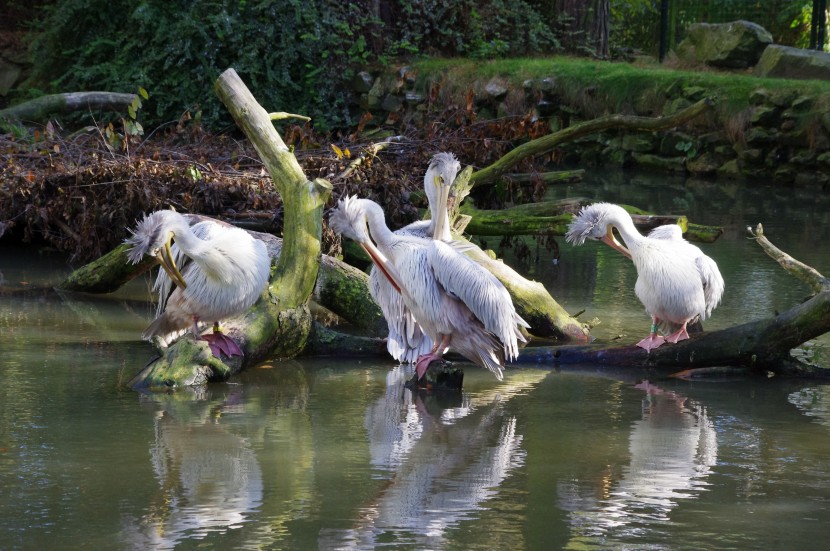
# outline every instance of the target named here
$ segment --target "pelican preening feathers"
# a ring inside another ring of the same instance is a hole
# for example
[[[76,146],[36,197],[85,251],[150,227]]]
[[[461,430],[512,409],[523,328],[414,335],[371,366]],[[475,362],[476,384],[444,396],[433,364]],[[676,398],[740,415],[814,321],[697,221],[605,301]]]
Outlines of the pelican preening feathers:
[[[502,284],[486,270],[437,237],[449,235],[449,223],[446,203],[450,181],[436,179],[438,200],[434,214],[435,223],[433,239],[393,233],[386,225],[382,208],[371,200],[348,197],[341,200],[329,219],[329,225],[336,232],[355,240],[367,251],[378,268],[400,294],[406,307],[425,333],[434,343],[431,350],[417,359],[416,372],[420,380],[432,360],[440,358],[450,347],[473,362],[490,370],[501,380],[505,361],[518,357],[519,342],[527,342],[519,327],[529,327],[516,312],[509,294]]]
[[[401,363],[414,363],[418,357],[428,353],[432,348],[432,340],[424,332],[406,305],[400,292],[395,289],[389,279],[374,264],[370,273],[369,289],[372,296],[380,307],[388,325],[387,349],[392,357]],[[394,232],[397,236],[431,239],[435,231],[436,220],[440,218],[437,207],[442,201],[446,206],[447,200],[444,190],[448,191],[460,168],[460,163],[452,153],[439,153],[432,157],[424,178],[424,186],[431,216],[429,220],[421,220],[408,225]],[[444,238],[449,237],[449,227],[438,228]]]
[[[192,328],[195,338],[208,341],[214,354],[242,355],[242,351],[235,342],[221,333],[218,328],[218,321],[243,312],[256,301],[268,281],[270,270],[270,259],[265,245],[241,229],[215,221],[206,220],[190,226],[186,218],[174,211],[165,210],[151,213],[141,220],[126,242],[132,246],[128,254],[129,261],[136,263],[145,255],[155,256],[163,270],[159,271],[154,287],[159,293],[157,317],[142,334],[142,338],[149,340],[156,336],[167,338],[183,329]],[[214,332],[201,337],[198,325],[199,320],[214,323]]]
[[[715,262],[695,246],[682,239],[678,227],[664,226],[657,228],[648,236],[641,235],[637,230],[629,214],[620,206],[608,203],[596,203],[583,208],[570,224],[566,240],[580,246],[587,238],[598,239],[626,255],[634,262],[638,275],[634,291],[652,318],[651,333],[637,344],[648,351],[661,345],[666,341],[674,343],[689,338],[686,328],[688,323],[698,317],[702,320],[707,318],[720,301],[724,290],[724,282]],[[665,338],[656,334],[660,322],[668,322],[680,326],[675,332]],[[612,234],[615,227],[626,244],[620,244]]]

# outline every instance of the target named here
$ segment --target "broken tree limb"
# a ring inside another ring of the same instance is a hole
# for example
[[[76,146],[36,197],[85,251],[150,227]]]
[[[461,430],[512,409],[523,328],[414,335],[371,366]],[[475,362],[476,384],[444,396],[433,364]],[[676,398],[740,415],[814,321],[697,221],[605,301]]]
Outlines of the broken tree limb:
[[[137,98],[136,94],[99,91],[91,92],[77,92],[47,95],[0,110],[0,118],[12,122],[16,121],[31,120],[37,121],[44,120],[55,114],[86,109],[92,110],[107,109],[118,111],[126,111],[128,106]]]
[[[321,253],[322,211],[332,186],[323,179],[308,181],[296,158],[276,131],[268,114],[259,104],[233,69],[227,69],[215,82],[214,89],[248,139],[252,142],[279,192],[284,204],[284,235],[281,254],[269,283],[257,303],[244,314],[223,321],[224,329],[244,350],[245,356],[226,360],[227,370],[205,365],[203,350],[206,346],[204,341],[184,343],[188,338],[180,339],[170,347],[161,349],[162,356],[143,370],[130,383],[131,387],[165,387],[182,385],[193,379],[188,373],[211,370],[207,380],[221,380],[270,355],[283,358],[296,356],[305,346],[313,323],[308,303],[317,277]]]
[[[580,123],[520,145],[489,166],[473,173],[472,180],[474,186],[498,180],[514,166],[526,158],[548,153],[559,144],[598,132],[615,129],[654,131],[677,127],[711,110],[713,103],[710,99],[704,99],[670,116],[653,118],[637,116],[630,116],[615,114]]]
[[[814,293],[818,293],[830,290],[830,280],[813,268],[795,259],[775,246],[764,236],[762,224],[758,223],[754,234],[751,227],[747,228],[749,232],[768,255],[779,263],[783,268],[794,276],[807,284],[811,288]]]
[[[487,269],[503,284],[510,294],[517,312],[530,326],[530,333],[542,337],[551,337],[563,342],[581,342],[586,343],[591,339],[587,326],[572,317],[550,294],[541,283],[526,279],[502,261],[492,259],[477,247],[464,253]]]

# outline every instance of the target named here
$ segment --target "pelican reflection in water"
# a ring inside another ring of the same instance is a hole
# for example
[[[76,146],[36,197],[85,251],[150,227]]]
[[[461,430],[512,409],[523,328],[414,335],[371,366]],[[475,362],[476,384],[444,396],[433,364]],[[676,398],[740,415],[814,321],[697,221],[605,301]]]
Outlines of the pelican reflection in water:
[[[638,277],[635,287],[635,293],[652,319],[650,334],[636,344],[648,352],[667,341],[673,343],[689,338],[687,324],[698,318],[703,320],[709,317],[720,301],[724,290],[724,281],[714,261],[701,252],[699,248],[677,237],[677,230],[670,227],[661,230],[655,235],[643,236],[637,230],[630,215],[620,206],[607,203],[596,203],[583,208],[570,224],[566,240],[580,246],[588,238],[601,240],[631,259],[635,265]],[[677,330],[665,338],[656,333],[662,322],[677,325]],[[614,228],[618,230],[625,243],[623,247],[613,235]]]
[[[526,342],[520,328],[529,326],[516,312],[508,291],[491,273],[464,255],[450,243],[447,204],[450,182],[441,182],[433,239],[396,235],[386,225],[382,208],[371,200],[348,197],[341,200],[329,219],[329,225],[334,231],[358,242],[368,253],[377,267],[401,295],[404,303],[423,330],[433,342],[432,351],[419,357],[415,366],[418,379],[422,378],[432,360],[440,359],[450,346],[471,361],[490,370],[499,380],[506,361],[518,357],[518,342]]]
[[[163,269],[159,271],[154,287],[159,296],[156,318],[141,335],[147,341],[157,336],[165,340],[170,339],[182,330],[191,327],[195,338],[208,341],[215,356],[242,355],[242,351],[234,341],[220,332],[218,321],[243,312],[256,302],[268,281],[270,270],[270,258],[265,244],[254,238],[244,230],[212,220],[206,220],[190,226],[186,218],[175,211],[165,210],[151,213],[141,220],[126,242],[131,245],[127,256],[132,263],[137,263],[146,255],[154,256]],[[213,333],[200,336],[199,320],[215,323]]]
[[[425,403],[436,396],[404,389],[404,383],[411,375],[413,367],[403,364],[395,367],[388,376],[386,392],[367,409],[364,424],[369,441],[370,461],[377,471],[376,478],[385,480],[361,507],[356,523],[348,529],[324,530],[317,543],[320,549],[371,549],[385,545],[408,545],[420,549],[444,549],[452,540],[452,533],[467,519],[476,518],[477,512],[487,507],[486,502],[498,495],[506,479],[525,464],[526,452],[519,422],[510,412],[510,402],[525,397],[550,374],[546,370],[517,370],[506,380],[482,391],[462,394],[457,404],[446,407]]]
[[[629,438],[629,464],[623,468],[621,477],[606,487],[599,490],[591,484],[582,484],[577,481],[559,484],[559,506],[569,512],[572,534],[571,544],[566,548],[620,548],[632,533],[646,533],[669,520],[672,512],[681,501],[694,499],[708,484],[706,479],[717,462],[718,452],[717,431],[704,406],[676,393],[646,383],[638,386],[644,391],[642,418],[632,423]]]

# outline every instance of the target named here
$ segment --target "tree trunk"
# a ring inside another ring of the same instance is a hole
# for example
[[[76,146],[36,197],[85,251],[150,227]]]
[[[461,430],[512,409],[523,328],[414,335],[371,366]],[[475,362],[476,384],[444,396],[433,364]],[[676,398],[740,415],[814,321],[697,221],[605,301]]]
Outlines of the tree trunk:
[[[0,110],[0,118],[10,121],[33,120],[38,121],[46,119],[54,114],[85,109],[107,109],[121,111],[126,111],[127,107],[135,100],[137,94],[104,92],[99,90],[92,92],[77,92],[48,95],[44,96],[13,106]]]
[[[619,368],[646,368],[667,374],[683,370],[716,366],[743,366],[755,369],[764,369],[778,374],[830,378],[830,369],[815,368],[788,358],[790,350],[811,339],[830,331],[830,291],[824,291],[811,299],[773,318],[749,323],[717,331],[692,335],[690,339],[673,344],[666,343],[648,353],[635,345],[615,345],[610,344],[579,346],[529,347],[522,350],[517,364],[544,364],[553,366],[586,363]],[[643,334],[647,332],[648,320],[644,317]]]
[[[322,212],[332,186],[323,179],[308,181],[298,162],[275,129],[268,114],[258,103],[233,69],[227,69],[216,82],[215,91],[258,152],[283,200],[285,216],[282,249],[274,274],[259,301],[243,315],[223,321],[225,332],[237,341],[245,353],[245,357],[237,357],[221,362],[211,355],[206,343],[185,338],[162,350],[162,356],[147,367],[130,382],[131,387],[179,386],[195,381],[223,379],[268,356],[293,357],[305,347],[312,325],[309,300],[315,285],[321,254]]]

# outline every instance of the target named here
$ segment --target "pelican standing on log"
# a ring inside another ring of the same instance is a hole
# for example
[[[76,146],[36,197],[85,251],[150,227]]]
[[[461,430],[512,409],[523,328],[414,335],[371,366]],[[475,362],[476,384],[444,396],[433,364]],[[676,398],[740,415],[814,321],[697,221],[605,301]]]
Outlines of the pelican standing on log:
[[[330,217],[329,224],[333,230],[354,240],[364,248],[384,275],[401,295],[414,318],[434,343],[430,352],[419,357],[416,363],[416,378],[421,379],[432,361],[441,358],[450,347],[474,363],[491,370],[500,381],[506,360],[514,360],[518,355],[518,342],[527,342],[519,328],[529,326],[516,312],[509,293],[493,275],[442,240],[396,235],[386,225],[382,208],[371,200],[345,197]],[[446,237],[449,233],[449,223],[446,205],[450,182],[444,182],[439,189],[434,235]]]
[[[634,291],[652,319],[650,334],[636,345],[648,351],[660,346],[666,341],[673,343],[689,338],[686,325],[697,318],[706,319],[721,300],[724,289],[724,281],[715,262],[697,247],[687,242],[678,234],[680,230],[665,226],[656,229],[647,237],[638,232],[630,215],[620,206],[608,203],[596,203],[583,208],[570,224],[565,240],[579,246],[588,238],[601,240],[634,261],[638,275]],[[677,324],[679,328],[667,337],[658,335],[657,330],[661,323]],[[625,243],[625,247],[617,241],[613,233],[615,227]]]
[[[415,363],[418,357],[430,352],[433,342],[423,331],[404,302],[403,297],[392,285],[388,278],[374,264],[370,272],[369,289],[371,295],[380,307],[388,325],[387,349],[393,358],[402,363]],[[460,169],[460,164],[452,153],[438,153],[432,157],[424,177],[424,187],[428,202],[431,216],[429,220],[423,220],[412,223],[394,232],[398,236],[405,237],[432,238],[438,213],[438,205],[441,185],[451,185]]]
[[[164,270],[159,271],[154,287],[159,294],[157,317],[142,334],[142,339],[149,340],[156,336],[166,339],[184,329],[191,328],[196,339],[207,340],[214,355],[220,358],[220,352],[228,356],[244,354],[235,342],[220,331],[219,320],[244,312],[259,298],[269,278],[271,262],[265,244],[241,229],[210,220],[199,222],[191,227],[185,217],[175,211],[164,210],[151,213],[141,220],[126,242],[132,246],[128,253],[129,260],[135,265],[146,255],[154,256]],[[200,320],[214,323],[214,332],[202,336],[198,326]]]

